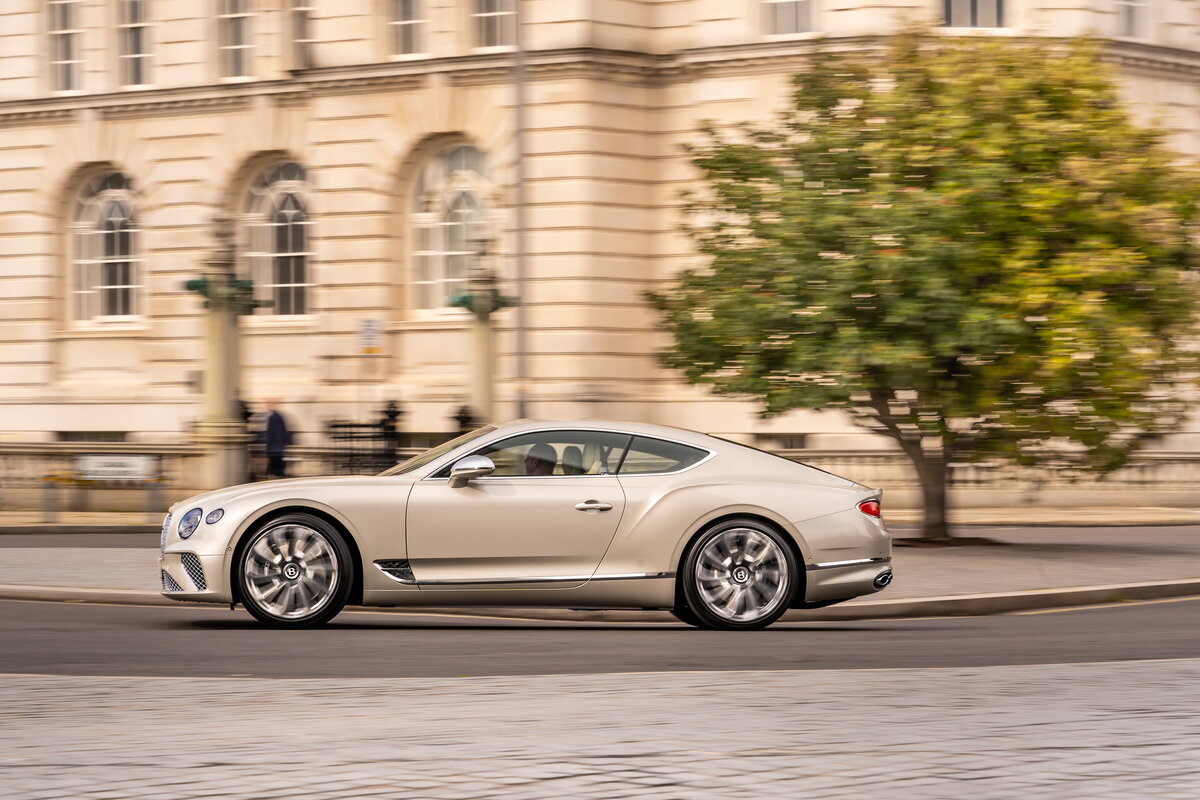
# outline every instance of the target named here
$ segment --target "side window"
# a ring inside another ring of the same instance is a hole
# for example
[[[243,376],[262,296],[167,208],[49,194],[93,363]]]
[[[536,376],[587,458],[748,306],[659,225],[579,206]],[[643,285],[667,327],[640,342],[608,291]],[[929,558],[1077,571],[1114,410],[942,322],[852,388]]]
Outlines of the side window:
[[[619,474],[624,475],[650,474],[675,472],[686,468],[704,459],[709,454],[705,450],[673,442],[652,438],[636,436],[619,468]]]
[[[564,430],[560,431],[542,431],[524,434],[490,444],[471,455],[487,456],[496,466],[495,477],[527,477],[586,475],[609,475],[615,473],[630,439],[630,435],[613,432]],[[434,477],[448,477],[452,465],[448,465]]]

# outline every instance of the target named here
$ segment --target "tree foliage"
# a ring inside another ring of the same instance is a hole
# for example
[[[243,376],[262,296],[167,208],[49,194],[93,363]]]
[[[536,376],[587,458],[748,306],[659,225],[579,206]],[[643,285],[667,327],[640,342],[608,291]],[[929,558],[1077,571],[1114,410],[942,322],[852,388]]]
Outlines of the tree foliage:
[[[945,463],[996,455],[1027,463],[1064,458],[1101,471],[1119,467],[1139,444],[1180,424],[1185,410],[1183,383],[1195,368],[1196,284],[1189,273],[1200,263],[1195,237],[1200,186],[1196,173],[1163,145],[1163,133],[1131,123],[1095,41],[1021,43],[994,39],[957,40],[909,30],[874,52],[819,52],[795,79],[791,104],[772,125],[705,126],[689,155],[704,178],[701,191],[689,197],[687,230],[706,263],[681,273],[668,289],[651,297],[674,339],[664,362],[717,392],[758,397],[767,415],[799,408],[845,410],[861,425],[894,438],[914,462],[926,488],[927,535],[944,536]]]

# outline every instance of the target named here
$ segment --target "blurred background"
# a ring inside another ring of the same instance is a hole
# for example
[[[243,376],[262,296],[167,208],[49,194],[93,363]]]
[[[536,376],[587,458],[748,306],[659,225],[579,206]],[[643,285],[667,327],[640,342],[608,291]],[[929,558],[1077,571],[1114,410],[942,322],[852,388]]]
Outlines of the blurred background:
[[[696,178],[683,152],[700,121],[768,120],[786,101],[789,81],[823,36],[850,45],[895,31],[901,12],[942,22],[954,32],[1027,37],[1100,35],[1134,115],[1167,128],[1171,148],[1200,154],[1200,11],[1191,0],[1092,0],[1077,2],[978,0],[710,0],[565,2],[561,0],[219,0],[4,0],[0,25],[0,508],[141,511],[216,485],[264,477],[269,472],[267,414],[273,404],[286,429],[281,457],[286,475],[374,471],[482,421],[519,417],[628,419],[684,426],[765,447],[888,490],[892,506],[918,503],[917,480],[901,451],[834,412],[796,411],[765,421],[754,403],[712,395],[658,365],[655,352],[668,342],[644,296],[698,258],[680,231],[680,193]],[[1154,442],[1103,484],[996,463],[950,464],[952,505],[1190,504],[1200,472],[1200,425]]]

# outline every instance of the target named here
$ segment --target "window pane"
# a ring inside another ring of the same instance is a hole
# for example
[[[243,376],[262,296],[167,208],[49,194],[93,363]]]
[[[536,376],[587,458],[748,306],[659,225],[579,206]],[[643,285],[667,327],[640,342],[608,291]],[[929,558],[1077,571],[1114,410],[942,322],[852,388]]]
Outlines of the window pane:
[[[972,6],[973,0],[947,0],[947,24],[954,27],[970,27],[972,24]]]
[[[608,475],[613,473],[629,440],[629,435],[613,432],[589,431],[542,431],[513,437],[487,446],[473,454],[490,458],[496,466],[494,475],[500,477],[531,477],[585,475]],[[451,465],[438,472],[437,477],[448,477]]]
[[[447,271],[446,278],[450,280],[464,280],[467,276],[469,265],[469,256],[462,254],[448,255],[446,259]]]
[[[788,34],[797,32],[797,3],[789,1],[775,3],[776,21],[775,32],[781,34]]]
[[[620,468],[620,475],[652,474],[679,471],[698,462],[707,456],[707,451],[689,446],[667,441],[637,436],[634,440]]]
[[[977,6],[977,25],[981,27],[998,27],[1002,25],[1001,12],[1002,0],[976,0]]]
[[[289,251],[295,253],[301,253],[305,251],[304,230],[304,226],[298,216],[289,226]]]
[[[796,32],[806,32],[814,30],[811,15],[812,4],[810,0],[801,0],[797,5],[797,13]]]

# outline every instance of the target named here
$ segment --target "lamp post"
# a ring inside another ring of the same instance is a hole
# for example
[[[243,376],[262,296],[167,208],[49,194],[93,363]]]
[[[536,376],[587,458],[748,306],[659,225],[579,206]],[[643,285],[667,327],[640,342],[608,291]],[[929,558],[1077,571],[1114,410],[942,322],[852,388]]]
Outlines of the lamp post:
[[[199,477],[200,488],[217,488],[243,482],[246,478],[246,446],[249,440],[239,398],[239,317],[262,303],[253,300],[253,282],[237,279],[234,270],[233,220],[227,213],[217,213],[212,221],[216,245],[211,255],[204,263],[205,271],[202,277],[186,281],[185,288],[205,297],[206,321],[206,365],[204,373],[204,415],[195,425],[194,440],[203,452]]]
[[[476,262],[470,270],[467,283],[469,293],[456,295],[449,298],[449,305],[463,308],[471,312],[474,318],[472,335],[474,347],[472,398],[472,410],[481,422],[495,421],[494,396],[494,351],[491,318],[496,311],[517,304],[516,298],[499,294],[495,273],[487,266],[486,260],[491,239],[479,239]]]

